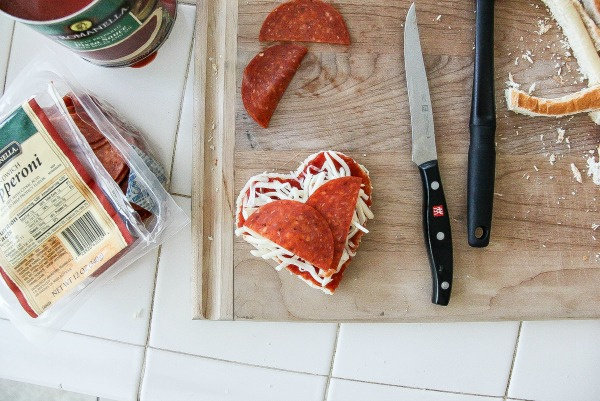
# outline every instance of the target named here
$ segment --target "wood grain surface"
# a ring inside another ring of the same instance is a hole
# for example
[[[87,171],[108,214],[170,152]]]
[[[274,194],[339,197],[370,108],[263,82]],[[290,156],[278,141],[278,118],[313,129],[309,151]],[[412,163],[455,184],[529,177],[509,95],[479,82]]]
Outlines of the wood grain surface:
[[[345,18],[354,44],[348,47],[308,43],[309,52],[280,103],[268,129],[262,129],[246,115],[240,96],[241,75],[248,61],[267,44],[257,42],[262,20],[280,1],[217,0],[227,4],[228,23],[223,22],[215,55],[224,70],[205,65],[206,75],[212,75],[221,95],[208,97],[205,109],[219,110],[213,117],[217,123],[216,131],[209,122],[196,126],[195,141],[209,146],[207,137],[218,142],[215,149],[199,154],[196,146],[195,171],[213,184],[194,186],[195,214],[220,221],[217,233],[195,231],[195,244],[203,244],[221,256],[195,259],[196,270],[214,278],[208,288],[220,287],[218,298],[196,280],[197,302],[215,306],[223,313],[194,313],[216,319],[343,321],[435,321],[576,318],[600,318],[600,230],[594,231],[591,225],[600,223],[599,205],[600,189],[586,175],[585,160],[600,142],[600,130],[585,114],[563,119],[533,118],[507,112],[503,92],[510,72],[525,90],[535,83],[534,95],[556,97],[586,86],[559,30],[541,1],[500,0],[496,2],[495,37],[497,112],[497,171],[491,243],[486,249],[469,248],[466,238],[466,179],[470,102],[473,69],[474,1],[417,1],[417,15],[433,105],[438,155],[451,218],[455,260],[453,294],[449,307],[431,305],[431,278],[423,240],[421,216],[422,194],[418,171],[411,161],[410,123],[403,56],[403,21],[411,2],[402,0],[331,1]],[[373,203],[374,220],[369,222],[369,231],[335,295],[326,295],[309,287],[285,271],[277,272],[267,262],[250,256],[251,246],[232,234],[233,200],[250,176],[265,171],[291,172],[311,153],[329,149],[346,152],[370,170],[374,188]],[[583,173],[583,184],[574,181],[570,165],[574,163]],[[565,129],[568,141],[557,142],[557,128]],[[539,21],[554,26],[540,36]],[[232,280],[223,286],[216,285],[223,273]],[[213,92],[197,86],[197,97]],[[218,307],[229,300],[232,308]],[[214,213],[231,214],[215,218]],[[197,51],[197,61],[205,56]]]

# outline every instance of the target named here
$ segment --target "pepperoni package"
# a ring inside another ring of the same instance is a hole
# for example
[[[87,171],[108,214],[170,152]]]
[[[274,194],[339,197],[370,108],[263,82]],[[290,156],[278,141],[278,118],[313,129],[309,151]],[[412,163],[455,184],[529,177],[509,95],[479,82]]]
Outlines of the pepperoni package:
[[[44,63],[35,63],[18,76],[0,100],[0,307],[18,327],[28,334],[48,332],[40,329],[58,329],[93,291],[186,224],[188,219],[165,189],[167,178],[165,170],[156,159],[141,133],[124,119],[110,106],[75,83],[60,67]]]

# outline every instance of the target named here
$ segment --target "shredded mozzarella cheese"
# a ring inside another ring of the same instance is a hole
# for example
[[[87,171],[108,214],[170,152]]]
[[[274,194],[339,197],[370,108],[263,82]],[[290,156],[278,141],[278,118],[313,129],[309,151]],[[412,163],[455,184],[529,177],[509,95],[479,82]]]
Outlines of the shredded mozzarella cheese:
[[[273,201],[282,199],[299,201],[304,203],[319,187],[328,182],[335,179],[352,175],[349,166],[337,152],[327,151],[324,155],[325,160],[320,170],[313,166],[306,167],[307,162],[303,163],[295,173],[296,177],[303,177],[299,181],[303,189],[299,189],[293,186],[288,182],[281,182],[277,179],[285,181],[290,179],[293,175],[270,174],[266,173],[252,177],[243,189],[238,199],[238,207],[241,211],[242,216],[246,219],[260,207]],[[277,262],[276,270],[281,270],[290,265],[295,265],[303,272],[308,272],[315,281],[323,288],[332,281],[331,274],[326,277],[327,272],[316,267],[306,262],[291,252],[245,227],[236,229],[236,235],[242,235],[245,240],[254,246],[256,250],[251,251],[252,255],[266,259],[271,259]],[[340,272],[342,266],[352,257],[356,255],[356,246],[351,240],[361,231],[365,233],[369,232],[365,227],[366,221],[375,218],[366,202],[370,199],[362,187],[358,197],[344,251],[335,272]],[[313,160],[318,154],[308,156],[307,161]],[[341,166],[338,171],[335,161]],[[310,284],[314,286],[312,282],[305,280]]]
[[[314,280],[324,287],[333,279],[330,277],[323,278],[318,275],[314,266],[306,262],[291,252],[285,249],[273,242],[261,236],[252,230],[246,227],[241,227],[236,230],[236,235],[242,235],[245,240],[254,246],[257,250],[250,252],[255,256],[274,260],[279,263],[275,268],[278,272],[289,265],[297,266],[301,272],[308,272]]]

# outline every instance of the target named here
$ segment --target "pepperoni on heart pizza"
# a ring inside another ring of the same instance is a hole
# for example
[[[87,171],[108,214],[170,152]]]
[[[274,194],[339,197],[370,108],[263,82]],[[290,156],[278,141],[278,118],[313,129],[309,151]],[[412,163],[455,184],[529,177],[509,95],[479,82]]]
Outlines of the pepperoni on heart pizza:
[[[374,217],[370,209],[372,202],[372,188],[368,170],[350,157],[336,151],[324,151],[308,157],[294,173],[289,174],[263,173],[250,178],[238,197],[236,212],[236,235],[241,236],[256,248],[250,252],[255,256],[277,262],[276,270],[286,269],[312,286],[332,295],[339,284],[345,269],[356,254],[362,235],[367,232],[366,222]]]

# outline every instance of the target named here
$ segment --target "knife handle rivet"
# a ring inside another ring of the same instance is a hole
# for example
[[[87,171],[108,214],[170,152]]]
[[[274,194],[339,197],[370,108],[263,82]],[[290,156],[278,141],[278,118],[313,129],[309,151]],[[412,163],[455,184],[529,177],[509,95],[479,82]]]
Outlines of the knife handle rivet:
[[[430,186],[432,190],[435,190],[439,189],[440,185],[438,181],[433,181]]]
[[[445,234],[442,232],[438,232],[436,236],[437,239],[441,241],[442,240],[445,238]]]
[[[443,290],[447,290],[449,287],[449,283],[445,281],[441,283],[441,287]]]

